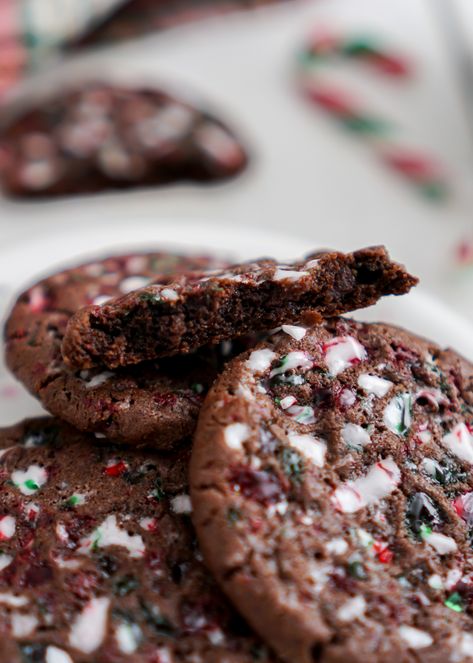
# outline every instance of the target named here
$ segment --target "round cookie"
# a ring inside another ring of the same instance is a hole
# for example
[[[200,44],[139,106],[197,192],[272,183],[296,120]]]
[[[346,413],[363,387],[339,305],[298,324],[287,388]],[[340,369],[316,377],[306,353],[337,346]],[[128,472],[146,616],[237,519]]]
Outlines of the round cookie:
[[[11,313],[5,329],[7,365],[33,395],[37,396],[47,410],[82,430],[95,432],[116,440],[136,443],[151,439],[167,446],[193,432],[203,396],[219,371],[224,360],[232,351],[232,346],[228,344],[177,360],[155,362],[113,372],[100,368],[88,371],[71,371],[62,362],[61,343],[69,318],[82,306],[124,293],[148,283],[159,277],[162,283],[188,270],[222,267],[222,260],[208,256],[183,256],[163,252],[112,257],[67,270],[49,277],[30,288],[20,296]]]
[[[2,497],[0,511],[0,663],[212,663],[269,663],[275,659],[229,606],[202,563],[189,515],[190,507],[187,484],[188,443],[172,455],[100,445],[94,439],[53,418],[26,421],[14,428],[0,430],[0,489]]]
[[[286,325],[266,342],[232,361],[209,393],[199,419],[191,463],[191,495],[194,507],[194,522],[205,560],[224,590],[258,633],[289,663],[365,663],[464,662],[473,658],[473,366],[455,353],[395,327],[336,318],[312,329]]]
[[[243,170],[247,162],[245,150],[231,130],[215,116],[160,89],[129,88],[99,83],[86,83],[73,90],[62,90],[54,96],[43,99],[32,108],[19,112],[0,129],[0,179],[3,190],[11,196],[27,198],[96,192],[102,190],[157,185],[179,181],[218,181],[235,175]]]

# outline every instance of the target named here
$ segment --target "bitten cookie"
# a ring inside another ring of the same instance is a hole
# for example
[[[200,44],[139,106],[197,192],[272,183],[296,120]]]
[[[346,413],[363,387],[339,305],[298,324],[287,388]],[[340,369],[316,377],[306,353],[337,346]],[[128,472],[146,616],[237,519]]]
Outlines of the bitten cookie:
[[[109,189],[162,184],[182,180],[212,181],[236,175],[245,167],[247,160],[245,150],[230,129],[217,118],[161,90],[126,88],[97,83],[84,86],[44,100],[41,105],[17,115],[0,132],[0,183],[6,193],[19,197],[31,197],[86,193]]]
[[[90,371],[71,371],[62,363],[61,342],[69,319],[80,307],[128,292],[149,283],[159,275],[162,282],[184,271],[222,266],[221,260],[207,256],[182,256],[166,253],[152,253],[107,258],[58,273],[33,286],[20,296],[13,308],[5,329],[6,357],[9,368],[42,403],[47,410],[81,429],[130,443],[152,442],[167,446],[193,432],[203,397],[225,361],[231,355],[232,345],[228,344],[169,362],[163,360],[113,372],[100,367]]]
[[[364,324],[338,318],[311,329],[286,324],[272,339],[231,362],[209,393],[200,416],[191,463],[191,495],[194,507],[194,522],[206,562],[229,597],[258,633],[289,663],[415,663],[464,662],[473,658],[473,400],[473,366],[455,353],[396,328],[380,324]]]
[[[96,440],[55,419],[45,418],[0,431],[0,658],[0,663],[202,663],[247,663],[276,661],[233,611],[202,564],[189,515],[191,507],[187,489],[188,443],[171,455],[98,445]]]
[[[238,265],[211,275],[187,275],[171,284],[148,286],[105,304],[82,308],[69,322],[63,344],[63,355],[67,364],[77,368],[87,368],[99,364],[113,368],[159,357],[191,352],[202,346],[253,332],[268,330],[282,323],[296,323],[305,318],[320,320],[320,316],[330,316],[374,304],[382,295],[406,293],[418,281],[401,266],[392,262],[383,247],[374,247],[347,254],[339,253],[323,253],[292,265],[280,265],[272,260],[262,260],[249,264]]]

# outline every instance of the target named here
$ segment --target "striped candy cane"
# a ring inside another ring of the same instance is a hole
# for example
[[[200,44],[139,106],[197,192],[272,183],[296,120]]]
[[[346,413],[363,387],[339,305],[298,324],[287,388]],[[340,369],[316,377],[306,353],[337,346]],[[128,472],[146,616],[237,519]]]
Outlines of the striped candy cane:
[[[313,104],[323,109],[343,126],[364,138],[373,148],[382,162],[395,172],[399,174],[425,196],[434,200],[444,199],[449,191],[449,184],[443,169],[437,161],[428,155],[413,148],[407,148],[397,143],[395,136],[396,128],[394,124],[372,113],[345,91],[335,86],[322,81],[318,74],[321,67],[338,58],[355,60],[373,67],[384,75],[401,79],[410,76],[410,67],[405,59],[384,49],[375,41],[363,38],[343,39],[329,33],[314,36],[298,56],[298,75],[299,85],[304,96]]]

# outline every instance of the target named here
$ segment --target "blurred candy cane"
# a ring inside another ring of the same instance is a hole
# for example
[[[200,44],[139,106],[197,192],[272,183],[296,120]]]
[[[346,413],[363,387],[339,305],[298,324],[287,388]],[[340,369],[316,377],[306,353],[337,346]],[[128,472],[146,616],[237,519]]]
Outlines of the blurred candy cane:
[[[39,61],[45,54],[58,48],[64,43],[83,34],[128,0],[0,0],[0,97],[10,89],[33,63]]]
[[[410,68],[405,59],[381,47],[376,41],[364,38],[350,39],[342,39],[330,33],[322,33],[313,37],[299,55],[298,79],[301,90],[307,99],[327,112],[345,127],[365,138],[373,148],[383,162],[392,170],[400,174],[421,193],[434,200],[443,199],[449,191],[449,185],[442,167],[430,156],[413,148],[400,145],[394,137],[396,127],[388,121],[375,115],[364,108],[364,104],[353,99],[349,94],[337,87],[322,81],[318,75],[318,68],[335,58],[353,59],[366,63],[375,68],[384,75],[401,78],[409,76]]]

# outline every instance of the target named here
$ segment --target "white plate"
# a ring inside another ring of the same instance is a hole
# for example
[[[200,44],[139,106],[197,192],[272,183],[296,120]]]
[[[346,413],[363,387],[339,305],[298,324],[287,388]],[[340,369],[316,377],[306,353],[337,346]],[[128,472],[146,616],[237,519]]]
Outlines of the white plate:
[[[4,316],[17,293],[38,277],[63,266],[109,252],[132,251],[136,248],[150,250],[154,247],[179,247],[187,253],[205,249],[220,251],[239,259],[249,259],[265,255],[287,260],[299,257],[315,248],[306,240],[273,232],[269,233],[243,227],[233,230],[227,227],[205,223],[199,220],[169,223],[148,219],[116,224],[111,235],[111,225],[96,227],[96,221],[84,222],[79,229],[70,227],[53,237],[30,240],[0,250],[0,317]],[[364,319],[384,321],[400,325],[445,345],[450,345],[473,361],[473,325],[419,288],[407,296],[387,299],[356,316]],[[0,425],[9,425],[24,417],[41,413],[41,408],[7,372],[0,361]]]

